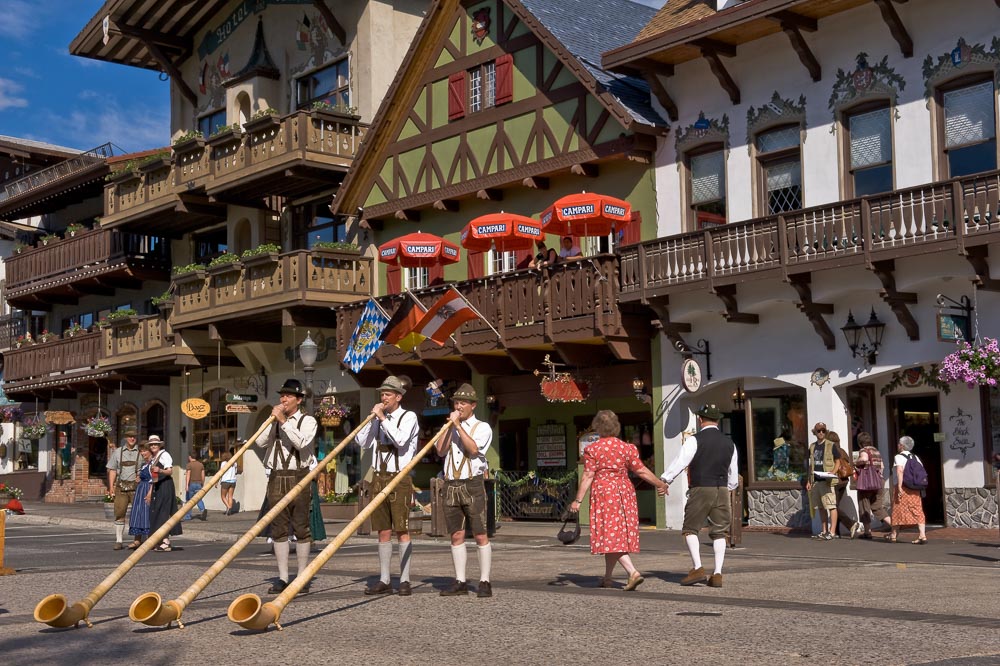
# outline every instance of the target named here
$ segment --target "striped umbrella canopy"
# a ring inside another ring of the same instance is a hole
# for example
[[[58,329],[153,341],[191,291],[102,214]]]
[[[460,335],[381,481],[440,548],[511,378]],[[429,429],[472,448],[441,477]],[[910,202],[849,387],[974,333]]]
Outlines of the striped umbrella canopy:
[[[398,237],[379,246],[379,260],[384,263],[410,268],[419,267],[428,267],[440,264],[458,263],[460,255],[458,246],[438,236],[418,231]]]
[[[584,192],[564,196],[540,213],[542,232],[564,236],[605,236],[616,230],[620,230],[631,222],[631,207],[628,202],[609,195]]]
[[[481,252],[491,250],[505,252],[532,249],[534,242],[545,239],[539,222],[529,217],[510,213],[501,212],[481,216],[470,221],[461,234],[461,245],[470,251]]]

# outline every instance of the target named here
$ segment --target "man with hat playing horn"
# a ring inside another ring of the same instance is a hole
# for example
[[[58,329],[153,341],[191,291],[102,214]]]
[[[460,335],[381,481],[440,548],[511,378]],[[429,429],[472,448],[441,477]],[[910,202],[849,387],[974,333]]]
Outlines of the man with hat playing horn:
[[[137,443],[137,429],[133,426],[126,426],[123,430],[125,441],[124,445],[114,449],[106,465],[109,493],[114,499],[114,520],[116,540],[113,550],[122,550],[127,508],[133,501],[138,478],[137,477],[140,455]]]
[[[669,495],[669,486],[686,468],[689,472],[689,487],[682,528],[682,533],[692,560],[692,569],[679,583],[686,586],[707,582],[709,587],[722,587],[722,570],[726,549],[726,539],[731,519],[730,491],[738,487],[737,451],[733,441],[719,431],[718,424],[723,416],[715,404],[707,404],[696,410],[698,433],[685,439],[678,456],[660,477],[668,486],[657,491],[661,495]],[[698,535],[707,518],[715,557],[715,568],[711,577],[707,577],[701,563]]]
[[[306,393],[300,380],[287,379],[279,390],[279,403],[272,410],[275,421],[257,442],[257,446],[266,448],[265,463],[268,473],[267,499],[271,506],[275,505],[307,475],[311,465],[315,464],[314,443],[317,432],[317,423],[314,417],[299,410]],[[271,523],[271,535],[278,567],[279,579],[269,590],[269,594],[280,594],[288,586],[289,531],[295,534],[298,574],[302,573],[307,566],[312,539],[309,524],[309,514],[311,502],[311,490],[308,485]],[[309,590],[307,582],[302,591]]]
[[[480,569],[480,580],[477,597],[492,597],[490,577],[492,548],[487,535],[484,473],[489,469],[485,455],[491,444],[493,433],[488,423],[478,420],[473,413],[477,403],[477,395],[473,387],[467,383],[460,386],[452,397],[454,409],[448,418],[452,426],[449,438],[440,438],[436,446],[438,455],[444,457],[444,475],[446,480],[445,513],[446,528],[451,535],[451,549],[456,579],[449,588],[440,592],[440,596],[465,596],[469,591],[466,580],[466,562],[465,529],[468,522],[477,544]]]
[[[380,401],[374,405],[371,411],[375,418],[363,427],[355,439],[362,449],[374,448],[372,461],[373,481],[371,491],[374,496],[388,485],[400,470],[411,461],[417,449],[419,430],[418,420],[414,412],[402,409],[400,405],[407,388],[402,380],[395,376],[388,376],[379,388]],[[399,546],[400,574],[398,592],[400,596],[411,596],[410,569],[411,540],[408,529],[409,506],[413,491],[412,480],[408,477],[403,479],[386,501],[377,507],[371,517],[372,527],[378,534],[378,553],[380,568],[380,581],[364,590],[365,596],[392,593],[390,570],[392,547],[391,541],[392,533],[396,533]]]

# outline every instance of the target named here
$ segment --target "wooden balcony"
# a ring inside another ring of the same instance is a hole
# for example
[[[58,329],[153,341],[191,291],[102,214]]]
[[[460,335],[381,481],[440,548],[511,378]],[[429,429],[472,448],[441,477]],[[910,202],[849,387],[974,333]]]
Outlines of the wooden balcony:
[[[81,201],[100,192],[101,180],[108,171],[105,160],[113,155],[111,144],[107,143],[40,170],[28,173],[23,177],[5,185],[0,191],[0,216],[4,219],[15,219],[48,213],[75,202]]]
[[[101,356],[99,360],[99,368],[125,372],[132,382],[141,384],[166,383],[169,376],[178,375],[181,370],[180,366],[200,364],[193,350],[185,345],[179,336],[174,336],[165,319],[158,315],[151,315],[115,323],[101,330]]]
[[[54,303],[75,304],[83,296],[93,294],[109,295],[117,288],[139,289],[144,280],[169,280],[170,250],[169,242],[163,237],[136,234],[113,229],[87,230],[71,237],[12,255],[5,260],[7,280],[6,293],[8,303],[21,309],[48,310]]]
[[[414,353],[406,353],[391,345],[383,345],[358,376],[362,385],[372,385],[384,376],[385,371],[408,374],[418,384],[431,378],[468,379],[471,370],[488,375],[502,375],[539,369],[545,356],[574,367],[596,367],[613,363],[648,359],[652,332],[648,317],[618,307],[618,261],[613,255],[602,256],[565,263],[541,270],[522,270],[452,284],[484,318],[464,323],[452,340],[443,346],[425,340]],[[361,302],[338,308],[337,335],[338,354],[343,359],[365,303]],[[444,288],[430,288],[413,293],[427,309],[443,295]],[[407,295],[383,296],[377,300],[387,312],[393,312]]]
[[[303,325],[330,326],[330,307],[368,297],[373,281],[372,259],[354,253],[298,250],[273,257],[257,257],[230,265],[173,277],[174,308],[169,320],[174,330],[210,328],[225,341],[280,341],[282,325]]]
[[[677,292],[693,290],[715,290],[749,280],[774,279],[793,281],[814,271],[847,266],[872,267],[887,266],[896,258],[943,252],[963,254],[970,262],[982,288],[1000,289],[1000,283],[990,278],[985,245],[1000,240],[1000,171],[995,171],[836,203],[644,242],[621,249],[621,302],[648,302]]]
[[[225,219],[225,203],[259,205],[261,198],[269,196],[298,197],[327,190],[335,186],[345,175],[368,129],[354,117],[327,113],[297,111],[283,117],[268,117],[247,123],[243,133],[227,134],[205,140],[195,139],[174,147],[171,160],[115,179],[105,187],[105,214],[102,227],[153,228],[167,235],[180,236],[210,221]]]
[[[36,397],[48,398],[61,395],[73,395],[79,390],[93,391],[101,381],[109,382],[105,387],[117,386],[118,376],[98,368],[99,363],[102,337],[100,333],[83,333],[70,338],[25,346],[4,352],[4,389],[8,397],[15,400],[26,400]]]
[[[0,316],[0,350],[7,350],[14,346],[14,342],[17,337],[24,335],[26,328],[25,315],[21,313]]]

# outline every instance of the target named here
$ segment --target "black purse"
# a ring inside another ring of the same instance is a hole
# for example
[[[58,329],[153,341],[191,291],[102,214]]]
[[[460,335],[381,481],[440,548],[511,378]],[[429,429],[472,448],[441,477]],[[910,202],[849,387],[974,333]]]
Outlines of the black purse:
[[[565,545],[570,545],[576,543],[579,539],[581,535],[581,529],[578,512],[567,510],[564,514],[564,522],[560,530],[557,535],[557,539]]]

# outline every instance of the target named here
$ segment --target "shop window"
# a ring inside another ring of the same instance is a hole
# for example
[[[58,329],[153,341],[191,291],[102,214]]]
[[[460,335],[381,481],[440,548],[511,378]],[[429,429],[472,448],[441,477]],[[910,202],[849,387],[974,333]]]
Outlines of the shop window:
[[[885,107],[850,114],[846,117],[847,173],[845,193],[848,197],[858,197],[890,191],[893,187],[891,108]]]
[[[791,125],[763,132],[757,136],[756,148],[759,176],[762,187],[762,200],[761,205],[764,215],[772,215],[801,208],[803,204],[801,154],[800,147],[800,125]]]
[[[211,408],[209,416],[193,421],[193,439],[192,450],[196,452],[197,458],[205,464],[207,472],[213,474],[217,471],[221,465],[220,461],[224,453],[236,445],[237,437],[237,415],[225,412],[225,389],[219,388],[206,393],[202,398],[208,402]]]
[[[414,268],[405,267],[403,271],[405,286],[407,290],[414,290],[423,288],[429,286],[429,269],[426,267],[412,267]]]
[[[222,108],[200,117],[197,121],[197,129],[201,132],[204,137],[208,137],[227,125],[227,118],[226,109]]]
[[[753,482],[766,484],[777,483],[799,483],[804,472],[808,448],[808,436],[805,403],[805,391],[801,389],[781,392],[748,393],[746,410],[752,462],[751,469]]]
[[[309,108],[316,103],[326,103],[334,107],[350,108],[350,76],[348,59],[344,58],[332,64],[301,77],[296,80],[296,87],[297,109]]]
[[[940,90],[938,94],[941,124],[944,178],[950,178],[997,169],[995,117],[995,93],[992,79]]]
[[[457,120],[468,114],[477,112],[513,101],[513,57],[509,54],[505,54],[494,60],[486,62],[468,70],[455,73],[448,78],[448,100],[449,120]]]
[[[983,408],[988,414],[983,420],[985,433],[984,442],[984,456],[986,472],[987,485],[994,486],[997,478],[997,467],[993,466],[996,461],[993,456],[1000,453],[1000,387],[983,387],[982,394],[984,403]]]
[[[499,252],[491,249],[488,253],[490,270],[490,274],[497,274],[516,270],[517,264],[516,252]]]
[[[695,154],[689,154],[686,158],[689,206],[689,224],[693,223],[692,228],[697,230],[726,223],[727,218],[726,201],[725,154],[723,149],[720,147]]]

